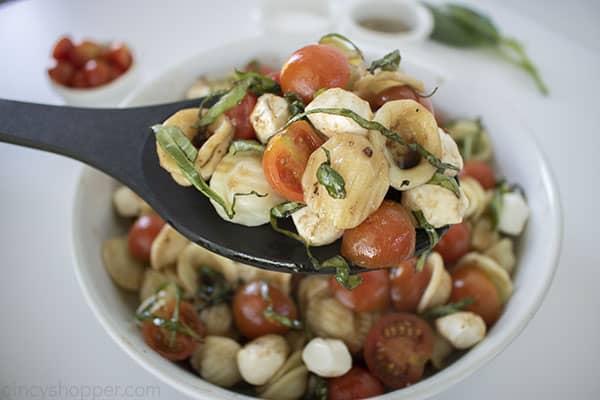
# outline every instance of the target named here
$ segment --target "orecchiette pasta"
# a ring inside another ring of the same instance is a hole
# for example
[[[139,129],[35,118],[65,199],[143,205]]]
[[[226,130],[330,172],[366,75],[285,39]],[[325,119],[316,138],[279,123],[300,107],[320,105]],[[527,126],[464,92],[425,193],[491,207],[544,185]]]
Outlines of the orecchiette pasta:
[[[486,193],[480,183],[475,179],[471,177],[465,176],[460,181],[463,192],[468,201],[468,206],[465,211],[465,218],[477,219],[481,216],[487,207],[488,203]]]
[[[265,281],[275,286],[288,296],[290,294],[291,274],[262,269],[240,263],[236,263],[237,271],[238,269],[239,278],[242,282],[246,283],[258,281]]]
[[[229,154],[220,161],[210,181],[210,187],[230,205],[237,195],[234,218],[230,219],[221,206],[211,199],[217,213],[225,220],[248,226],[258,226],[268,222],[271,208],[285,201],[270,185],[266,180],[262,166],[260,153],[252,151],[239,152],[234,155]],[[254,191],[260,195],[249,194]]]
[[[354,354],[359,353],[363,349],[366,338],[370,330],[380,316],[380,312],[354,312],[354,324],[355,328],[354,335],[348,337],[344,340],[350,352]]]
[[[308,340],[306,333],[302,330],[292,330],[285,334],[285,338],[287,341],[292,352],[301,351]]]
[[[327,338],[337,338],[343,340],[354,335],[355,328],[354,315],[353,311],[344,306],[333,297],[324,297],[309,301],[305,317],[306,323],[311,331],[317,336]]]
[[[231,335],[233,327],[233,318],[231,308],[228,303],[220,303],[206,308],[201,311],[200,317],[204,324],[205,330],[207,335],[227,336]]]
[[[190,362],[194,369],[207,381],[225,388],[233,386],[241,381],[242,379],[237,363],[237,354],[241,350],[241,346],[234,340],[230,338],[218,336],[207,336],[192,356]]]
[[[516,259],[514,250],[513,241],[509,238],[503,238],[487,249],[484,253],[487,256],[493,259],[503,268],[511,275],[513,269],[516,264]]]
[[[478,253],[472,252],[462,257],[455,266],[455,270],[466,267],[473,267],[478,268],[487,275],[489,279],[493,282],[497,289],[500,296],[500,300],[504,303],[507,301],[512,293],[512,283],[507,272],[490,257]]]
[[[414,89],[417,93],[423,93],[425,88],[422,82],[407,74],[399,70],[397,71],[380,71],[375,74],[365,74],[355,83],[354,88],[355,93],[362,98],[368,99],[381,92],[392,87],[407,85]]]
[[[483,161],[491,161],[493,154],[492,144],[489,136],[486,130],[482,128],[479,121],[475,120],[461,120],[452,122],[446,126],[446,128],[454,140],[459,143],[463,143],[467,140],[471,140],[471,150],[469,155],[469,159]]]
[[[158,269],[164,268],[168,266],[174,265],[179,254],[182,250],[190,241],[178,232],[168,224],[165,224],[157,236],[152,243],[150,255],[150,263],[153,268]]]
[[[345,183],[345,197],[341,199],[336,199],[330,196],[326,188],[320,184],[317,178],[317,171],[322,163],[327,160],[324,150],[317,150],[310,156],[302,178],[302,184],[305,200],[309,208],[321,217],[327,216],[336,229],[348,229],[357,226],[369,215],[379,207],[389,187],[387,162],[381,149],[375,148],[366,137],[351,134],[339,133],[329,139],[323,146],[331,153],[331,167],[337,171],[343,178]]]
[[[258,99],[257,103],[250,115],[250,120],[256,134],[261,143],[266,144],[271,136],[272,136],[285,125],[290,116],[287,102],[283,97],[269,93],[261,95]]]
[[[334,242],[342,236],[344,231],[336,228],[328,219],[319,216],[318,214],[307,207],[304,207],[292,214],[292,218],[297,231],[299,235],[312,245],[319,246],[329,244]]]
[[[453,353],[454,349],[450,342],[438,333],[436,331],[433,352],[431,358],[431,362],[434,367],[439,370],[445,367],[447,357]]]
[[[296,351],[290,355],[283,366],[277,372],[266,384],[257,388],[257,393],[260,398],[272,400],[295,400],[301,398],[306,391],[308,379],[308,371],[305,365],[302,363],[300,351]]]
[[[448,224],[456,224],[462,222],[463,217],[468,205],[468,201],[460,188],[460,197],[458,197],[451,191],[441,186],[433,184],[425,184],[404,192],[402,198],[402,205],[410,210],[421,210],[427,222],[436,228],[444,226]]]
[[[471,246],[476,250],[481,252],[487,250],[492,246],[499,240],[499,236],[498,231],[494,228],[492,223],[489,218],[483,217],[475,222],[472,231],[472,237]]]
[[[446,270],[444,266],[444,262],[440,254],[436,252],[432,252],[427,258],[425,267],[431,269],[431,277],[428,285],[419,302],[417,308],[417,312],[422,313],[433,307],[441,305],[446,303],[450,297],[452,289],[452,280],[449,273]]]
[[[119,186],[113,193],[113,197],[112,197],[114,208],[119,216],[128,218],[131,217],[135,217],[141,214],[144,201],[134,192],[126,186]]]
[[[328,279],[326,276],[316,275],[309,275],[301,280],[298,287],[298,302],[300,314],[305,316],[309,303],[310,302],[319,298],[331,296],[330,292]]]
[[[145,270],[142,281],[139,294],[140,300],[143,301],[152,295],[155,294],[158,289],[169,283],[177,283],[177,277],[174,271],[170,269],[164,269],[160,271],[154,270],[149,268]]]
[[[144,266],[132,257],[129,251],[128,243],[128,239],[125,235],[124,237],[118,237],[106,240],[102,247],[102,255],[104,264],[109,274],[115,283],[122,288],[131,291],[138,291],[141,285],[144,272]]]
[[[446,163],[453,165],[462,170],[464,163],[456,142],[452,138],[452,137],[440,128],[438,128],[442,150],[441,160]],[[456,176],[458,173],[458,171],[449,169],[445,171],[445,174],[449,176]]]

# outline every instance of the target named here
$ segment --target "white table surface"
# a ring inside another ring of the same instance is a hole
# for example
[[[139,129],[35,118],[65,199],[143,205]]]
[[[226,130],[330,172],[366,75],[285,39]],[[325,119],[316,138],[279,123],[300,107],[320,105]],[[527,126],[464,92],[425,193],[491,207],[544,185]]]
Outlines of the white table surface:
[[[600,294],[595,283],[600,281],[600,255],[593,245],[593,235],[600,233],[596,199],[600,196],[599,182],[600,116],[596,100],[600,89],[600,30],[596,20],[600,13],[600,2],[592,0],[531,2],[513,1],[478,1],[478,5],[491,13],[504,30],[524,40],[552,90],[551,98],[541,98],[525,76],[484,53],[451,51],[431,43],[410,52],[441,66],[453,76],[470,76],[475,85],[492,87],[524,114],[552,164],[560,186],[565,217],[564,243],[559,269],[545,303],[521,336],[499,357],[436,399],[600,399],[600,375],[596,366],[600,355]],[[103,398],[135,398],[145,386],[157,387],[147,398],[180,399],[184,397],[143,370],[114,344],[92,315],[75,281],[70,235],[72,200],[80,164],[60,157],[0,143],[0,253],[2,257],[0,303],[0,399],[44,398],[40,389],[61,390],[58,394],[46,391],[46,398],[81,398],[73,393],[95,385],[129,390],[126,396],[109,395]],[[144,79],[197,51],[258,32],[249,16],[257,3],[249,1],[168,1],[128,1],[106,0],[102,1],[30,0],[0,5],[0,97],[54,103],[61,102],[51,91],[43,75],[52,41],[65,32],[123,39],[134,46]]]

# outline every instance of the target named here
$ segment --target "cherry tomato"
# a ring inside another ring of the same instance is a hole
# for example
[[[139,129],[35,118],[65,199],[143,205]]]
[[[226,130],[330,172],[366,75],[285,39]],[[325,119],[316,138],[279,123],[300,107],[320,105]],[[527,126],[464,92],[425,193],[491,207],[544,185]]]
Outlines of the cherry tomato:
[[[96,87],[104,84],[109,82],[111,73],[110,70],[110,66],[104,61],[100,59],[96,60],[91,60],[86,63],[84,67],[84,74],[87,81],[90,87]]]
[[[88,40],[85,40],[78,44],[70,51],[69,58],[71,62],[76,68],[80,68],[84,66],[88,61],[99,57],[103,52],[103,47],[96,43]]]
[[[75,69],[70,63],[63,61],[57,61],[55,65],[52,68],[48,69],[48,74],[51,79],[56,82],[60,84],[68,86],[71,84],[73,77],[75,73]]]
[[[419,303],[429,283],[431,276],[431,269],[425,268],[419,272],[415,271],[415,266],[417,259],[414,258],[401,264],[390,271],[390,293],[392,302],[396,310],[406,312],[416,312]]]
[[[128,47],[121,43],[113,44],[108,51],[107,58],[111,64],[118,68],[121,71],[125,71],[131,66],[132,62],[132,56],[130,51]]]
[[[380,207],[358,226],[344,232],[341,250],[342,255],[357,265],[370,268],[393,267],[408,259],[414,251],[416,236],[415,228],[412,223],[410,213],[398,203],[386,199]]]
[[[235,107],[225,112],[225,113],[230,119],[235,130],[235,137],[239,139],[252,139],[256,137],[255,133],[250,121],[249,117],[255,107],[257,100],[256,96],[250,93],[248,93]]]
[[[71,86],[75,88],[85,88],[89,87],[89,85],[85,76],[85,74],[83,70],[78,70],[74,72],[73,79],[72,78]]]
[[[268,77],[272,79],[279,84],[281,84],[281,73],[277,71],[272,71],[274,72],[269,72],[265,74]]]
[[[464,163],[464,166],[460,173],[460,176],[469,176],[477,180],[481,185],[486,190],[494,188],[495,184],[495,175],[492,166],[486,162],[482,161],[474,160],[469,160]]]
[[[141,215],[130,228],[128,239],[129,251],[134,258],[142,262],[147,263],[150,259],[150,254],[152,243],[161,230],[165,223],[161,217],[155,214]]]
[[[471,240],[471,233],[467,223],[463,221],[462,223],[451,225],[448,231],[441,237],[434,250],[440,253],[446,264],[451,264],[456,262],[469,251]]]
[[[74,46],[70,38],[66,36],[61,38],[57,41],[55,45],[52,53],[52,57],[56,60],[61,60],[65,61],[69,59],[69,55]]]
[[[291,298],[274,286],[261,281],[252,282],[240,288],[236,293],[233,300],[233,312],[236,325],[242,335],[249,339],[253,339],[268,334],[281,334],[287,332],[289,328],[271,319],[266,318],[264,314],[265,309],[269,306],[269,302],[263,297],[263,286],[267,284],[268,290],[268,294],[271,299],[272,307],[277,314],[293,320],[297,318],[297,313],[295,305]]]
[[[322,88],[332,88],[337,87],[342,88],[346,86],[350,80],[351,76],[351,69],[347,56],[340,50],[332,46],[315,44],[304,47],[293,53],[283,66],[281,73],[281,85],[284,93],[293,92],[297,93],[307,104],[312,99],[314,92]]]
[[[384,104],[389,101],[406,99],[410,99],[420,103],[433,114],[434,112],[433,106],[429,98],[425,98],[417,96],[417,92],[408,85],[403,85],[401,86],[397,86],[391,87],[380,92],[373,96],[369,101],[373,109],[377,110]]]
[[[184,333],[176,333],[172,347],[170,344],[171,331],[156,325],[151,321],[145,321],[142,326],[143,336],[146,343],[154,350],[164,357],[172,361],[178,361],[183,360],[191,356],[195,349],[198,343],[193,337]],[[195,332],[199,336],[204,336],[204,326],[198,315],[191,304],[181,300],[179,308],[179,323]],[[176,303],[172,301],[162,308],[155,312],[156,316],[164,319],[168,319],[172,318]]]
[[[365,343],[364,357],[370,372],[387,386],[396,389],[402,388],[418,381],[422,378],[425,365],[432,355],[434,343],[434,335],[428,323],[415,315],[407,313],[391,313],[380,318],[370,330]]]
[[[384,387],[376,378],[363,368],[358,367],[354,367],[345,374],[339,377],[328,379],[327,383],[328,385],[328,400],[353,400],[364,399],[380,395],[384,393]]]
[[[297,121],[289,126],[285,131],[278,134],[270,139],[264,152],[262,162],[263,169],[267,180],[274,190],[287,199],[291,201],[297,201],[302,202],[304,199],[301,181],[308,160],[310,156],[323,142],[306,121]]]
[[[475,301],[464,310],[471,311],[481,316],[489,327],[499,318],[501,310],[501,301],[498,291],[496,287],[486,274],[476,267],[466,266],[459,269],[452,271],[451,274],[453,285],[450,302],[455,302],[471,296]]]
[[[388,307],[390,298],[389,277],[388,271],[382,270],[359,273],[363,283],[353,290],[349,290],[343,287],[335,278],[335,276],[330,276],[329,281],[329,287],[338,301],[347,307],[357,312],[380,311]]]

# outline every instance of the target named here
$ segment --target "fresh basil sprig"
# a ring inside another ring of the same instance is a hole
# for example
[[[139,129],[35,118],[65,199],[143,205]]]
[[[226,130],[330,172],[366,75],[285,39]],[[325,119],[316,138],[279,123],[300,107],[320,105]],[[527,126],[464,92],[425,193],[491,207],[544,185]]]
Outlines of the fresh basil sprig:
[[[434,26],[431,36],[433,40],[455,47],[491,47],[503,57],[528,73],[534,80],[538,88],[543,95],[548,95],[548,89],[535,66],[526,53],[523,44],[514,38],[508,38],[503,36],[490,18],[476,11],[461,5],[451,3],[438,7],[426,4],[433,14]]]
[[[304,112],[305,108],[305,105],[299,95],[293,92],[289,92],[284,94],[284,98],[288,104],[288,110],[291,118],[299,114]]]
[[[343,257],[338,255],[331,258],[321,263],[321,267],[332,267],[336,269],[336,273],[335,277],[337,282],[338,282],[348,290],[352,290],[359,286],[362,282],[362,277],[359,275],[354,275],[350,274],[350,267],[347,261]]]
[[[267,303],[267,307],[263,311],[263,316],[267,319],[275,322],[283,326],[291,329],[300,330],[304,329],[304,325],[301,320],[292,319],[275,311],[273,307],[273,302],[269,292],[269,284],[265,281],[261,281],[261,293],[262,297]]]
[[[367,69],[372,75],[378,68],[385,71],[394,71],[398,70],[401,59],[400,51],[396,49],[386,55],[380,59],[374,60],[371,64]]]
[[[460,198],[460,189],[459,185],[457,181],[454,177],[451,177],[439,172],[436,172],[431,179],[426,183],[429,184],[438,185],[446,189],[451,191],[457,198]]]
[[[255,151],[260,152],[264,152],[265,146],[255,140],[234,140],[230,145],[228,150],[229,154],[234,155],[240,152]]]
[[[422,253],[415,265],[415,269],[418,273],[422,271],[427,258],[431,252],[432,248],[439,242],[439,236],[436,230],[426,219],[422,211],[423,210],[415,210],[412,212],[417,222],[418,227],[425,230],[428,237],[429,244],[427,250]]]
[[[344,179],[331,165],[330,151],[324,147],[320,147],[326,153],[326,161],[321,164],[317,170],[316,176],[319,183],[324,186],[331,197],[335,199],[342,199],[346,198],[345,183]]]
[[[470,305],[475,302],[475,299],[471,297],[467,297],[456,302],[438,306],[432,308],[426,312],[422,314],[422,317],[426,319],[435,319],[443,317],[463,310]]]

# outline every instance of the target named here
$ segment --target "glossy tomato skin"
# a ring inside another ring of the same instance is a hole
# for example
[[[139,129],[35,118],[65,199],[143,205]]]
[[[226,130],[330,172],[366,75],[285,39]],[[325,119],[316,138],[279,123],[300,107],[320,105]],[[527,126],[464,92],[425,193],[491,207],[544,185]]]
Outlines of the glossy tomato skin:
[[[377,110],[387,102],[397,100],[409,99],[418,102],[426,108],[433,114],[434,112],[433,106],[429,98],[419,97],[414,89],[407,85],[400,86],[391,87],[380,92],[373,96],[369,101],[373,109]]]
[[[76,45],[74,47],[70,52],[69,57],[70,62],[77,68],[81,68],[90,60],[92,60],[101,56],[103,52],[103,47],[96,43],[88,40],[84,40]]]
[[[235,138],[248,140],[257,138],[249,118],[257,102],[257,98],[253,93],[248,93],[235,107],[225,112],[225,113],[230,120],[235,130]]]
[[[57,41],[55,45],[52,53],[52,57],[56,60],[60,60],[65,61],[69,59],[70,52],[71,52],[74,46],[70,38],[66,36],[61,38]]]
[[[181,333],[176,334],[173,346],[169,343],[171,332],[168,330],[155,325],[150,321],[145,321],[142,327],[142,331],[145,342],[155,351],[164,357],[172,361],[180,361],[186,359],[192,355],[195,349],[198,344],[195,339],[188,335]],[[199,336],[203,336],[205,331],[204,326],[202,322],[191,304],[181,300],[179,311],[179,321],[191,329]],[[154,314],[165,319],[171,318],[175,309],[175,301],[172,301]]]
[[[268,301],[263,298],[263,285],[268,285],[268,292],[272,302],[273,310],[278,314],[289,318],[293,320],[297,318],[297,312],[295,304],[289,297],[276,287],[261,281],[249,283],[240,288],[236,293],[233,300],[233,312],[236,325],[241,334],[248,339],[253,339],[268,334],[283,334],[290,329],[275,321],[268,319],[264,316],[264,311],[269,305]]]
[[[294,92],[300,96],[305,103],[309,103],[312,99],[315,92],[322,88],[332,88],[336,87],[343,88],[349,83],[351,76],[351,68],[347,56],[340,50],[332,46],[316,44],[301,48],[293,53],[283,66],[281,73],[281,85],[284,93]]]
[[[145,263],[149,262],[150,258],[150,253],[153,241],[159,233],[165,223],[161,217],[155,214],[147,214],[139,217],[134,223],[130,229],[128,239],[129,250],[132,256],[139,261]]]
[[[91,60],[86,63],[84,67],[84,75],[89,87],[96,87],[104,84],[110,81],[111,77],[111,67],[104,61],[99,59],[97,60]]]
[[[358,226],[345,231],[342,241],[341,254],[355,264],[363,267],[372,268],[393,267],[408,259],[414,252],[416,237],[416,232],[409,212],[400,204],[390,200],[385,200],[380,207]]]
[[[64,85],[70,85],[73,79],[75,73],[75,69],[70,63],[63,61],[57,61],[55,65],[52,68],[48,69],[48,74],[51,79],[55,82]]]
[[[360,367],[355,366],[342,376],[328,379],[327,383],[328,385],[328,400],[352,400],[365,399],[380,395],[385,392],[383,385],[371,374],[366,370]]]
[[[380,318],[370,330],[365,343],[364,352],[364,358],[371,373],[388,387],[398,389],[419,381],[422,377],[425,365],[433,353],[434,341],[434,333],[427,322],[413,314],[405,313],[389,313]]]
[[[440,253],[446,264],[452,264],[456,262],[466,254],[467,254],[470,249],[471,239],[471,232],[467,222],[462,222],[462,223],[451,225],[449,229],[440,239],[434,249],[436,252]]]
[[[71,86],[75,88],[85,88],[90,87],[85,76],[85,74],[83,70],[78,70],[74,72],[73,79],[72,78]]]
[[[500,316],[502,306],[499,293],[496,287],[486,274],[476,267],[467,266],[452,271],[451,274],[453,285],[450,302],[455,302],[463,299],[469,297],[475,300],[472,304],[465,308],[465,310],[473,312],[481,316],[488,327],[494,324]]]
[[[293,201],[303,202],[304,198],[301,180],[310,155],[323,144],[323,141],[306,121],[297,121],[289,126],[285,131],[277,134],[270,139],[264,152],[262,162],[263,169],[267,180],[273,189],[288,200]]]
[[[397,311],[408,312],[416,312],[419,303],[428,285],[431,278],[431,269],[425,268],[419,272],[415,271],[416,257],[390,270],[390,293],[392,304]]]
[[[336,299],[345,306],[357,312],[381,311],[387,308],[390,302],[389,273],[385,270],[379,270],[375,271],[365,272],[358,274],[362,277],[362,282],[359,286],[352,290],[346,289],[337,281],[333,275],[329,277],[329,286]]]
[[[469,160],[464,163],[464,166],[459,175],[462,176],[468,176],[473,178],[477,180],[485,190],[493,189],[495,185],[495,174],[493,169],[491,165],[485,161],[473,160]]]
[[[113,44],[108,51],[107,58],[110,62],[113,65],[117,68],[122,72],[126,71],[130,67],[132,63],[133,59],[132,55],[128,47],[125,44],[119,43],[117,44]]]

